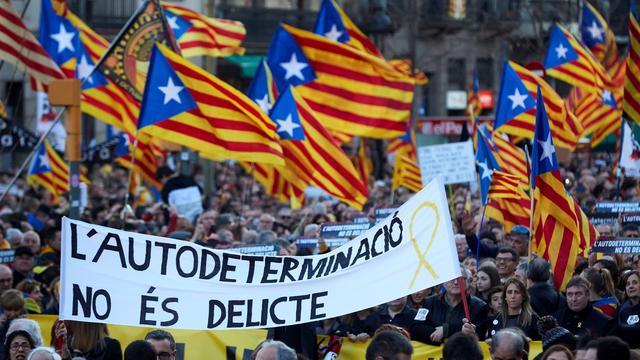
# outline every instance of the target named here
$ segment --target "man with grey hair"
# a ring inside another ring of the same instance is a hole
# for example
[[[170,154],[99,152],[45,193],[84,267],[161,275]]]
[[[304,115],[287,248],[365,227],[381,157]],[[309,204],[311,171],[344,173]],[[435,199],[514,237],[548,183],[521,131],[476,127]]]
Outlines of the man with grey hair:
[[[5,291],[12,288],[13,284],[13,273],[11,269],[7,266],[5,265],[0,265],[0,294],[1,294]]]
[[[272,340],[267,340],[260,344],[255,351],[256,354],[255,359],[258,360],[296,360],[297,356],[294,350],[289,347],[284,343],[280,341]]]
[[[15,228],[11,228],[6,231],[6,238],[9,242],[10,243],[12,248],[16,248],[22,246],[23,238],[23,234],[21,230]]]
[[[498,331],[492,338],[490,349],[492,360],[522,360],[528,358],[527,345],[525,337],[517,329],[511,328],[507,328]]]
[[[22,242],[23,246],[24,246],[30,247],[34,254],[39,254],[41,249],[41,242],[40,237],[38,233],[34,231],[28,231],[23,234],[23,238]]]

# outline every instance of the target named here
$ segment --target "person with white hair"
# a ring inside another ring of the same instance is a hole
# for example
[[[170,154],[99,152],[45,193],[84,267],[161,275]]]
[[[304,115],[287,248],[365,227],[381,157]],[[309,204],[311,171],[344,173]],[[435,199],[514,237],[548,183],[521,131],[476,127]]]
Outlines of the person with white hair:
[[[255,358],[257,360],[296,360],[297,356],[294,350],[289,347],[284,343],[280,341],[272,340],[268,340],[263,342],[254,350]]]
[[[6,238],[9,242],[10,243],[12,248],[16,248],[22,246],[24,236],[22,231],[18,229],[14,228],[11,228],[6,231]]]
[[[55,352],[55,350],[49,347],[45,347],[41,346],[33,349],[27,358],[27,360],[62,360],[61,356]]]
[[[41,330],[39,324],[35,321],[30,319],[22,318],[18,318],[13,320],[12,320],[7,331],[7,336],[12,333],[16,331],[23,331],[28,333],[33,341],[35,346],[39,347],[43,346],[43,339],[41,334]]]

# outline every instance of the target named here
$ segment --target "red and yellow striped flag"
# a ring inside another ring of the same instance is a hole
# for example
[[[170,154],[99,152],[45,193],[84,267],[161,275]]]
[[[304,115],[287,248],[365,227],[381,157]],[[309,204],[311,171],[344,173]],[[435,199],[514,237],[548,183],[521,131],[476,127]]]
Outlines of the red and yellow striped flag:
[[[246,35],[246,30],[242,22],[224,19],[211,18],[197,12],[181,6],[163,3],[162,5],[169,25],[184,57],[204,56],[221,57],[233,55],[244,55],[245,49],[240,46]]]
[[[284,88],[290,84],[294,85],[324,126],[331,130],[358,136],[377,138],[390,138],[401,136],[405,132],[406,124],[410,117],[415,84],[415,80],[398,70],[383,59],[330,39],[283,24],[276,32],[269,53],[269,64],[279,87]]]
[[[581,123],[584,129],[583,135],[587,135],[593,133],[598,133],[602,127],[608,128],[613,122],[620,122],[621,112],[620,110],[607,104],[603,103],[601,96],[589,92],[584,94],[578,101],[575,111],[575,114]],[[607,135],[611,132],[608,130]]]
[[[307,186],[300,181],[289,182],[282,174],[281,169],[265,164],[240,162],[240,164],[246,172],[252,176],[256,181],[262,185],[266,193],[274,197],[279,201],[285,203],[290,202],[291,208],[297,209],[303,205],[305,196],[304,189]]]
[[[502,171],[493,171],[492,178],[487,197],[488,199],[485,212],[486,216],[495,220],[503,224],[506,232],[510,232],[513,227],[517,225],[529,227],[530,217],[530,198],[523,188],[521,178]]]
[[[359,175],[362,182],[367,189],[369,185],[369,178],[373,171],[373,164],[367,148],[366,139],[360,139],[357,152],[355,156],[352,160],[355,168]]]
[[[626,115],[638,124],[640,124],[640,25],[632,10],[629,16],[629,49],[626,61],[626,70],[624,84],[624,95],[622,103],[622,107]]]
[[[423,188],[420,168],[417,163],[406,156],[400,156],[395,159],[394,173],[392,179],[392,191],[394,191],[401,186],[402,186],[414,192],[418,192]]]
[[[525,152],[508,139],[507,135],[493,131],[492,127],[488,125],[484,125],[488,134],[489,144],[497,153],[496,159],[502,171],[518,177],[526,189],[528,187],[530,171],[527,161]],[[480,130],[479,133],[483,134],[484,130]]]
[[[203,70],[161,44],[157,44],[153,52],[139,123],[141,133],[185,146],[200,152],[201,156],[214,160],[231,159],[241,161],[268,163],[274,165],[284,165],[281,146],[278,141],[275,125],[263,111],[249,98],[225,82]],[[181,101],[175,100],[176,95]],[[171,99],[168,94],[174,94]]]
[[[278,124],[278,134],[280,135],[286,164],[282,169],[283,174],[287,180],[294,182],[300,180],[305,184],[317,186],[335,198],[361,211],[369,193],[351,161],[316,117],[314,112],[297,92],[295,88],[289,87],[280,96],[269,116]]]

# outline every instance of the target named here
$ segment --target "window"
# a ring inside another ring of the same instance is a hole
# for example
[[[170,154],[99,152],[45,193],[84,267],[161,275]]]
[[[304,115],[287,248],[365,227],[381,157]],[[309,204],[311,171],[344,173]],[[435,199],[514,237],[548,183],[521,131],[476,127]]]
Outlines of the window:
[[[467,86],[466,76],[467,76],[466,66],[466,62],[464,58],[449,58],[447,65],[447,74],[448,90],[466,90]]]
[[[494,83],[494,74],[495,72],[494,67],[494,63],[492,58],[480,58],[476,60],[476,70],[478,75],[479,89],[493,89]]]

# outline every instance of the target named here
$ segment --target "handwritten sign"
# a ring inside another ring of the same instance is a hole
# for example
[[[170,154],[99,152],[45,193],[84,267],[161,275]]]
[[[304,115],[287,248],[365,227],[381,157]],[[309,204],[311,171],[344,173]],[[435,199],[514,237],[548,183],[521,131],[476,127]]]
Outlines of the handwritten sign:
[[[442,176],[445,184],[465,183],[475,181],[475,168],[473,147],[471,141],[426,146],[418,148],[418,156],[422,177],[423,184],[427,184],[437,176]]]

